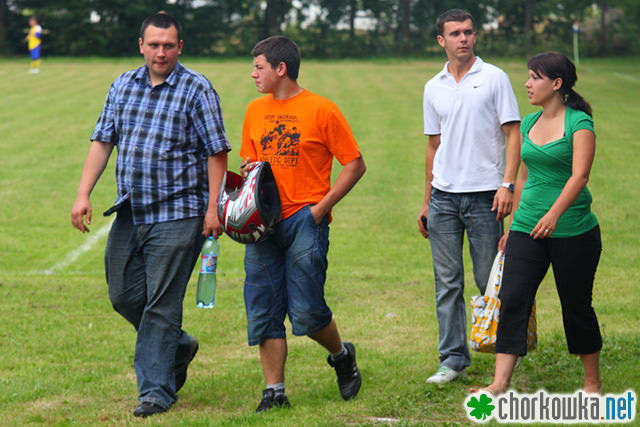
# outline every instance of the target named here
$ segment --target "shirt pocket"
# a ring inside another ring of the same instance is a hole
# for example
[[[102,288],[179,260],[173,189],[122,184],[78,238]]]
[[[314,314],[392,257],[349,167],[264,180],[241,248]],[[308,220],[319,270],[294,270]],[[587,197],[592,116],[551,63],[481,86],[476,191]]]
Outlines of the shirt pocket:
[[[170,159],[183,157],[186,154],[196,149],[196,144],[189,138],[188,123],[188,117],[185,111],[173,109],[168,109],[159,113],[156,119],[157,125],[155,130],[156,134],[156,139],[155,143],[159,148],[160,155],[164,158]]]

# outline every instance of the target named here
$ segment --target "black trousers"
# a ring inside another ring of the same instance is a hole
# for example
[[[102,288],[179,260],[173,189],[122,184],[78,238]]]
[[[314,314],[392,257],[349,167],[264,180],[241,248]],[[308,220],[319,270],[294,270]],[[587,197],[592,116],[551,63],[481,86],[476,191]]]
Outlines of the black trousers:
[[[510,231],[506,246],[502,284],[499,296],[501,301],[496,347],[496,353],[525,355],[528,320],[537,290],[551,263],[553,269],[557,291],[561,302],[563,322],[568,349],[571,354],[590,354],[599,351],[603,345],[596,315],[592,305],[592,294],[594,278],[602,249],[599,225],[591,230],[578,236],[563,238],[533,239],[526,233]]]

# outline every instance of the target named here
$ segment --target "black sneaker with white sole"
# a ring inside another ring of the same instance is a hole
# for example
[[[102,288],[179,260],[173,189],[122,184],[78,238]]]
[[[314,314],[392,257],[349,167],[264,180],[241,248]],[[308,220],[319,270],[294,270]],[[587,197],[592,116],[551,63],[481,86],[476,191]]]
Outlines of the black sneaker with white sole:
[[[344,345],[348,353],[335,361],[329,356],[327,361],[336,371],[338,384],[341,396],[345,400],[349,400],[357,395],[361,386],[362,380],[361,374],[356,363],[356,351],[354,345],[349,342],[343,342]]]

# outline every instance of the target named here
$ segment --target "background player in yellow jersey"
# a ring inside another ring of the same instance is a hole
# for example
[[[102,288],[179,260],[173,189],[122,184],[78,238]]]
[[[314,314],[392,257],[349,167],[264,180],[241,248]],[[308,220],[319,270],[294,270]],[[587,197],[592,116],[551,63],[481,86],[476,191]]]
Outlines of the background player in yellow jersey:
[[[39,73],[40,71],[41,38],[42,32],[42,27],[39,25],[36,17],[32,16],[29,20],[30,29],[27,36],[25,38],[28,42],[28,47],[30,55],[31,60],[31,64],[30,68],[29,73]]]

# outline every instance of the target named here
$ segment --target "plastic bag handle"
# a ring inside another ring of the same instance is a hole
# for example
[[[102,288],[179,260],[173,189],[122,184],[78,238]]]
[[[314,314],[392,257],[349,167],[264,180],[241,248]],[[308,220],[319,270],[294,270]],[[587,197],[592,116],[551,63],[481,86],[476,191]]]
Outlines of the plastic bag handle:
[[[494,296],[497,297],[501,286],[502,278],[502,274],[504,259],[504,254],[502,251],[498,251],[493,263],[492,267],[487,283],[484,295],[486,297],[490,297]],[[495,285],[497,280],[498,286],[496,290]]]

